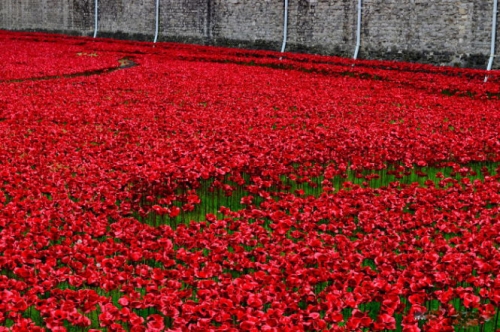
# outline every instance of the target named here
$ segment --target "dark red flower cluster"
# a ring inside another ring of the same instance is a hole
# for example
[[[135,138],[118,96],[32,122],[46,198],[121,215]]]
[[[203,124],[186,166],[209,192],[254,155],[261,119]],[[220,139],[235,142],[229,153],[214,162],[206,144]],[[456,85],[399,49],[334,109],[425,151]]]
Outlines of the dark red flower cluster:
[[[353,61],[338,58],[169,44],[140,43],[21,33],[1,32],[2,65],[0,79],[0,331],[63,331],[77,329],[124,331],[364,331],[454,331],[458,329],[496,330],[500,325],[500,166],[500,79],[493,73],[484,85],[484,71],[373,61]],[[111,71],[105,69],[120,67],[119,59],[128,59],[138,65]]]

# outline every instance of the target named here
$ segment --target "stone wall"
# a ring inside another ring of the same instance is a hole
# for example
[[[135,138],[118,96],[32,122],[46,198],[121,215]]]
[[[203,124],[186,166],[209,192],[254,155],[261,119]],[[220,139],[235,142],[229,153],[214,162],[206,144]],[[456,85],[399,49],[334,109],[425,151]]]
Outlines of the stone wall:
[[[210,12],[210,2],[206,0],[160,0],[161,9],[160,22],[160,30],[161,40],[196,42],[208,42],[209,38],[209,32],[211,24]],[[149,0],[153,2],[156,0]]]
[[[93,14],[94,8],[94,2],[91,0],[0,0],[0,29],[15,30],[42,31],[64,32],[74,34],[89,35],[93,30],[94,18]]]
[[[364,49],[366,57],[377,57],[386,52],[388,58],[400,58],[411,61],[431,61],[437,63],[476,66],[484,66],[490,51],[492,5],[493,1],[442,0],[438,1],[414,0],[407,6],[401,6],[401,0],[371,0],[365,2],[363,16]]]
[[[472,67],[485,67],[490,52],[491,22],[493,0],[363,0],[363,10],[360,58],[392,59]],[[160,41],[177,41],[274,50],[280,50],[283,37],[284,0],[160,0]],[[357,18],[357,0],[289,0],[287,51],[304,52],[350,56],[354,54]],[[92,36],[94,27],[94,0],[0,0],[0,29],[60,32]],[[99,0],[99,36],[147,40],[152,40],[155,32],[155,0]],[[496,59],[495,67],[500,67],[500,60]],[[500,23],[496,39],[500,39]]]
[[[155,30],[155,16],[154,18],[155,5],[154,1],[136,0],[115,0],[113,1],[99,1],[99,13],[98,30],[101,31],[101,36],[113,36],[109,33],[117,32],[122,33],[124,37],[130,36],[133,39],[140,39],[141,35],[145,36],[154,34]]]

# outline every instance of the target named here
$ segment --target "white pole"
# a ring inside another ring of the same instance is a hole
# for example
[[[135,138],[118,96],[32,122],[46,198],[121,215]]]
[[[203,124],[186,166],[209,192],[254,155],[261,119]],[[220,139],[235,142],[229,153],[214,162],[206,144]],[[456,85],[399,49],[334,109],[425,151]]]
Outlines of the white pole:
[[[492,21],[492,34],[491,43],[490,56],[489,61],[487,67],[487,71],[490,71],[492,67],[494,58],[495,56],[495,50],[496,32],[497,20],[498,4],[498,0],[494,0],[493,8]],[[488,76],[486,76],[484,82],[487,82]]]
[[[281,52],[282,54],[285,50],[287,38],[287,34],[288,16],[288,0],[285,0],[284,19],[283,38],[282,49],[281,47]]]
[[[156,22],[155,27],[155,32],[154,43],[156,43],[158,38],[159,28],[159,0],[156,0],[155,18]]]
[[[95,22],[94,29],[94,33],[93,38],[96,38],[98,30],[98,0],[95,0],[95,16],[94,20]]]
[[[358,0],[358,4],[357,21],[357,27],[356,40],[356,44],[354,56],[353,58],[356,60],[358,56],[360,46],[361,38],[361,32],[362,6],[362,0]]]

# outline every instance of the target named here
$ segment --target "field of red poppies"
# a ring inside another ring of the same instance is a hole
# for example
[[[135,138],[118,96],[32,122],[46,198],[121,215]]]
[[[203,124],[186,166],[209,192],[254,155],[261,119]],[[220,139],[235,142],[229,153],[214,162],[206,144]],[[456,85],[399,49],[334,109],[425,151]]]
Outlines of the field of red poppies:
[[[485,71],[393,62],[348,60],[342,58],[173,44],[155,44],[0,31],[0,324],[0,331],[409,331],[496,331],[500,330],[500,75],[492,72],[484,84]]]

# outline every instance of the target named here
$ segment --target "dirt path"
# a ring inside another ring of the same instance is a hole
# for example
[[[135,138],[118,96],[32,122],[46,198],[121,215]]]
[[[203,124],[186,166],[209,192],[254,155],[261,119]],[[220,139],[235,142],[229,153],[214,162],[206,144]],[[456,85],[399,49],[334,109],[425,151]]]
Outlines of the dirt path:
[[[138,64],[128,57],[123,58],[118,60],[119,66],[115,67],[105,68],[96,70],[92,70],[75,73],[70,74],[54,75],[38,77],[6,80],[0,80],[0,83],[19,83],[29,81],[40,81],[67,78],[84,77],[88,76],[106,74],[119,70],[126,69],[138,66]]]

